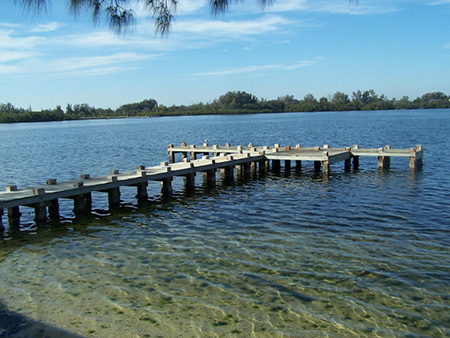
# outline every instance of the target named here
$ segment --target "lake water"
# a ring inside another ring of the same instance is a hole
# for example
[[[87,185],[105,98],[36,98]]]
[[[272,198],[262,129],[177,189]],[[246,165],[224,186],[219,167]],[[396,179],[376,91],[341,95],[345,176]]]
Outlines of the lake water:
[[[410,171],[407,158],[392,160],[390,170],[378,171],[376,158],[361,158],[359,171],[344,172],[344,163],[333,164],[328,179],[316,174],[311,163],[304,163],[302,172],[275,174],[206,191],[201,186],[201,175],[197,176],[195,195],[184,194],[181,178],[174,181],[174,195],[171,201],[161,201],[158,184],[149,184],[149,204],[138,206],[134,197],[135,189],[122,189],[122,205],[117,211],[109,213],[106,194],[93,194],[93,215],[74,219],[71,201],[61,201],[61,221],[36,226],[33,222],[33,209],[23,208],[20,228],[9,226],[4,214],[0,242],[0,303],[12,311],[83,336],[104,337],[440,337],[450,336],[450,136],[450,114],[448,110],[275,114],[240,116],[215,116],[79,121],[47,123],[0,125],[0,186],[15,184],[21,187],[43,184],[50,177],[61,181],[78,178],[80,174],[102,175],[112,169],[133,170],[136,165],[156,165],[168,159],[166,148],[171,143],[201,144],[205,138],[212,144],[296,145],[313,146],[328,144],[334,147],[353,146],[378,148],[388,144],[395,148],[408,148],[421,144],[425,152],[422,171]]]

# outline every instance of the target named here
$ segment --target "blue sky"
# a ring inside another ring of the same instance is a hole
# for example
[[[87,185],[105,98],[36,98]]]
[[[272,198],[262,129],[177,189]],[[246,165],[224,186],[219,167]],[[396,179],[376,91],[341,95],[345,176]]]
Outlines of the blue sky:
[[[212,18],[205,0],[180,0],[177,18],[168,37],[162,38],[155,34],[153,23],[140,8],[135,9],[138,19],[133,32],[121,37],[109,31],[107,24],[93,24],[88,13],[75,18],[68,14],[65,0],[54,0],[48,11],[37,16],[26,14],[10,0],[1,0],[0,7],[0,103],[10,102],[16,106],[37,110],[82,103],[97,107],[108,108],[152,98],[167,106],[210,102],[229,91],[245,91],[261,98],[272,99],[289,94],[301,100],[308,92],[319,98],[341,91],[351,95],[353,91],[373,89],[379,94],[398,99],[405,95],[412,99],[427,92],[440,91],[450,95],[450,0],[359,0],[357,6],[349,4],[348,0],[276,0],[274,4],[262,10],[253,0],[233,4],[226,15]]]

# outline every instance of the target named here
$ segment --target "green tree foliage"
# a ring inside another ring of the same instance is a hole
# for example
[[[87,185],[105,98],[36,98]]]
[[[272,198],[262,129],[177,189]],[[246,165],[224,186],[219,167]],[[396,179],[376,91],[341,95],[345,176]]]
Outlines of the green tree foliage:
[[[0,104],[0,123],[51,121],[56,121],[76,119],[111,118],[146,116],[152,117],[157,116],[194,115],[221,114],[275,113],[359,110],[363,111],[374,110],[450,108],[450,97],[441,92],[428,93],[411,101],[406,95],[399,100],[389,99],[384,95],[377,95],[374,90],[358,91],[352,93],[351,100],[348,95],[342,92],[337,92],[329,98],[323,97],[318,100],[311,94],[306,94],[302,100],[295,99],[293,95],[282,96],[274,100],[259,99],[255,96],[244,91],[230,91],[209,103],[199,103],[188,106],[183,105],[167,107],[158,103],[153,99],[147,99],[137,103],[125,104],[114,110],[93,107],[85,103],[81,104],[67,104],[65,111],[59,106],[54,109],[49,109],[38,112],[29,109],[17,108],[10,103]]]
[[[74,15],[78,15],[82,12],[86,12],[91,13],[94,21],[98,22],[101,18],[105,18],[112,30],[120,34],[135,23],[135,14],[133,10],[133,5],[139,4],[143,4],[148,11],[150,16],[154,19],[156,32],[162,35],[166,35],[169,31],[177,10],[179,0],[68,0],[69,4],[69,11]],[[20,4],[24,10],[38,13],[46,10],[50,0],[15,0],[15,4]],[[216,16],[226,12],[232,0],[208,0],[212,16]],[[272,0],[255,0],[263,7],[272,2]]]
[[[120,106],[117,110],[121,115],[126,116],[148,116],[153,115],[152,113],[157,109],[158,105],[156,100],[152,99],[147,99],[137,103],[128,104]]]

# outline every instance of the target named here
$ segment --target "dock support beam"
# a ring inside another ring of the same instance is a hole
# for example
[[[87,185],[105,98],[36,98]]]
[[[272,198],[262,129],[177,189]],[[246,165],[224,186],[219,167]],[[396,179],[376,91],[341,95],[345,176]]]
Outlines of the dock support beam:
[[[148,194],[147,189],[148,183],[147,181],[145,182],[139,183],[135,186],[137,186],[137,192],[136,197],[138,200],[139,201],[144,201],[148,199]]]
[[[300,160],[296,160],[296,171],[301,171],[302,167],[302,161]]]
[[[34,204],[33,207],[35,211],[35,216],[34,221],[37,223],[44,223],[48,220],[47,215],[47,208],[45,203],[36,203],[38,204]]]
[[[191,191],[195,190],[195,173],[192,173],[185,175],[183,178],[185,189],[187,191]]]
[[[280,172],[280,169],[281,165],[280,160],[272,160],[272,171],[276,173]]]
[[[92,209],[92,202],[91,193],[88,193],[84,194],[78,195],[73,198],[74,202],[74,207],[73,211],[76,216],[80,216],[81,215],[90,213]]]
[[[349,158],[350,159],[346,159],[344,165],[344,170],[346,171],[350,171],[351,167],[351,159]]]
[[[409,165],[410,169],[414,169],[418,168],[418,169],[422,168],[422,163],[423,165],[422,158],[422,147],[421,145],[417,145],[415,148],[411,148],[410,151],[411,155],[409,158]],[[417,152],[419,152],[420,157],[418,159],[417,156]]]
[[[285,172],[288,173],[291,171],[291,161],[289,160],[285,160]]]
[[[54,199],[56,200],[51,200],[47,202],[47,206],[49,217],[54,220],[60,219],[59,218],[59,203],[58,199]],[[53,179],[49,179],[46,181],[46,185],[56,185],[57,183],[57,179],[51,178]]]
[[[161,180],[161,192],[163,196],[163,198],[169,198],[172,194],[172,178],[171,177]]]
[[[378,169],[389,169],[390,165],[390,157],[384,156],[378,156]]]
[[[322,162],[320,161],[314,161],[314,170],[316,171],[320,171]]]
[[[228,166],[221,169],[221,171],[222,179],[225,184],[230,183],[234,181],[234,166]]]
[[[210,188],[215,187],[216,183],[216,171],[217,170],[213,169],[211,170],[210,170],[203,172],[202,173],[204,184],[205,185]]]

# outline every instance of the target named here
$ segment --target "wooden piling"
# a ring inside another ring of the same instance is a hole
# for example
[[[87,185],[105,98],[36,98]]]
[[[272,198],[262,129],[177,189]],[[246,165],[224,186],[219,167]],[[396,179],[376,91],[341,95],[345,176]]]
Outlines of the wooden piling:
[[[291,171],[291,160],[285,160],[285,172],[288,173]]]
[[[55,200],[50,200],[47,202],[47,206],[48,214],[50,218],[55,220],[59,219],[59,203],[58,199],[53,199]],[[57,179],[55,178],[51,178],[46,181],[46,185],[56,185],[57,183]]]
[[[280,160],[272,160],[272,170],[274,173],[278,173],[280,172],[281,164]]]
[[[314,161],[314,170],[318,172],[319,171],[321,170],[321,166],[322,162],[320,161]]]
[[[172,193],[172,178],[170,177],[162,180],[161,181],[161,193],[163,197],[163,198],[167,198],[171,197]]]

